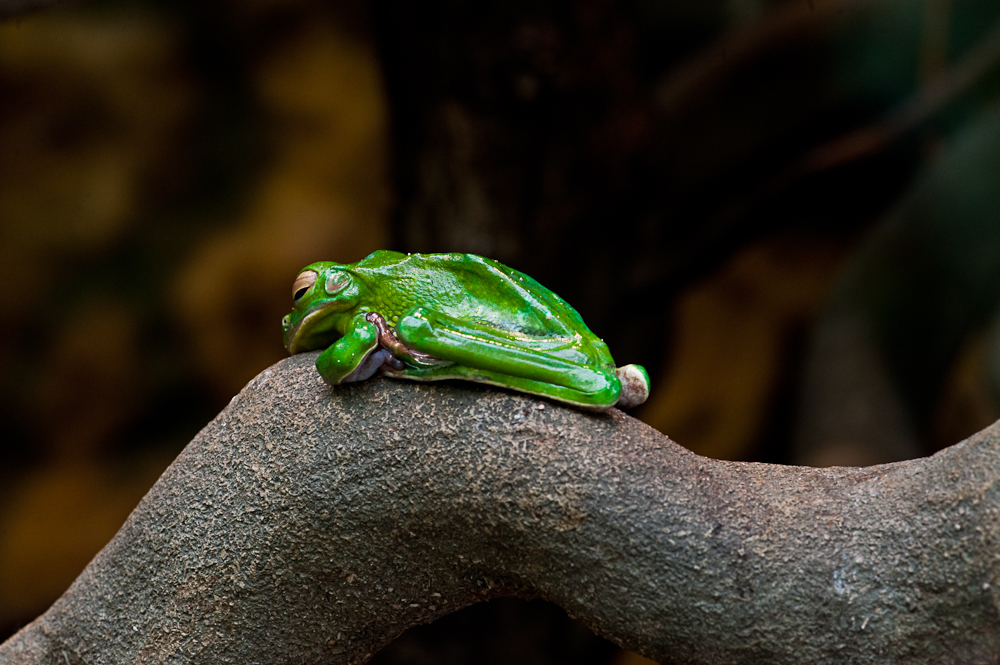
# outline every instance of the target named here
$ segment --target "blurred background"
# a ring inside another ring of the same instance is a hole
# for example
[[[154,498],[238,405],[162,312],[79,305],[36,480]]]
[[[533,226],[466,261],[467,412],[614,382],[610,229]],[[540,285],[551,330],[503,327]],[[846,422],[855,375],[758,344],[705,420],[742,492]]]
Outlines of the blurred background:
[[[301,266],[318,259],[354,262],[376,249],[480,252],[526,272],[571,302],[621,363],[642,362],[654,379],[651,400],[632,413],[702,456],[790,464],[865,465],[926,455],[962,439],[1000,418],[1000,4],[990,0],[574,0],[493,2],[362,0],[94,0],[6,17],[0,28],[0,640],[47,609],[110,537],[173,457],[254,375],[284,356],[278,322],[290,307],[290,285]],[[374,658],[378,663],[623,663],[641,660],[599,639],[550,604],[510,600],[482,604],[410,631]]]

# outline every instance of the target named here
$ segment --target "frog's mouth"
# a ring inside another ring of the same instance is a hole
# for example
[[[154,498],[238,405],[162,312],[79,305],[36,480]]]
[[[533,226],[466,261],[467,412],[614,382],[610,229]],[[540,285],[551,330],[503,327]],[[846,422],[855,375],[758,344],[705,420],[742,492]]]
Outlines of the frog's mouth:
[[[310,344],[310,334],[319,322],[323,319],[322,314],[334,304],[334,302],[327,302],[316,307],[302,318],[297,324],[290,328],[285,328],[285,347],[291,355],[327,346],[328,343],[318,343]]]

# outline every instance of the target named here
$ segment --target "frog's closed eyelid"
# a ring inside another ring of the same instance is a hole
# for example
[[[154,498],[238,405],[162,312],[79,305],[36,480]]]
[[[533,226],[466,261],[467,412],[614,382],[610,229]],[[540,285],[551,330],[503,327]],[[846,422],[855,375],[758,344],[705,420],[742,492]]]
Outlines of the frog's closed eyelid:
[[[316,271],[309,270],[300,273],[293,284],[293,301],[299,300],[313,285],[316,282],[318,275]]]
[[[349,274],[338,272],[333,272],[328,278],[325,287],[328,294],[333,295],[343,290],[349,283]]]

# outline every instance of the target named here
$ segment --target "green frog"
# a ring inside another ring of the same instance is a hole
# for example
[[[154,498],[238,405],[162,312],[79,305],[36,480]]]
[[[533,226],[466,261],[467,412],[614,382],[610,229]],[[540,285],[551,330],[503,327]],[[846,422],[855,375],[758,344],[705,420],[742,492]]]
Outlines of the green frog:
[[[649,375],[640,364],[616,367],[606,344],[587,328],[579,314],[563,299],[527,275],[488,258],[470,254],[407,254],[382,250],[352,264],[317,262],[303,268],[293,284],[293,311],[282,319],[284,343],[290,354],[324,348],[315,365],[325,381],[333,385],[365,380],[378,372],[390,377],[422,381],[459,379],[501,386],[600,412],[611,407],[630,408],[645,401],[649,393]]]

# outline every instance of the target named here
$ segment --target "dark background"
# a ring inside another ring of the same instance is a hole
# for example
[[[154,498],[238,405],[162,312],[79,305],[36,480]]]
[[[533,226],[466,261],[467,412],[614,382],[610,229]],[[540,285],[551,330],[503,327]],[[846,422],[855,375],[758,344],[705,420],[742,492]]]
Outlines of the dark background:
[[[868,464],[928,454],[1000,418],[1000,326],[996,325],[1000,277],[1000,5],[990,0],[670,0],[528,2],[239,0],[98,2],[61,6],[0,24],[0,638],[44,611],[111,536],[174,455],[255,374],[283,357],[278,322],[290,305],[290,285],[300,267],[315,260],[356,261],[375,249],[480,252],[529,273],[572,303],[621,363],[642,362],[653,378],[652,399],[633,414],[700,454],[721,458],[807,464]],[[499,601],[475,607],[413,631],[375,658],[391,663],[635,662],[543,602]]]

